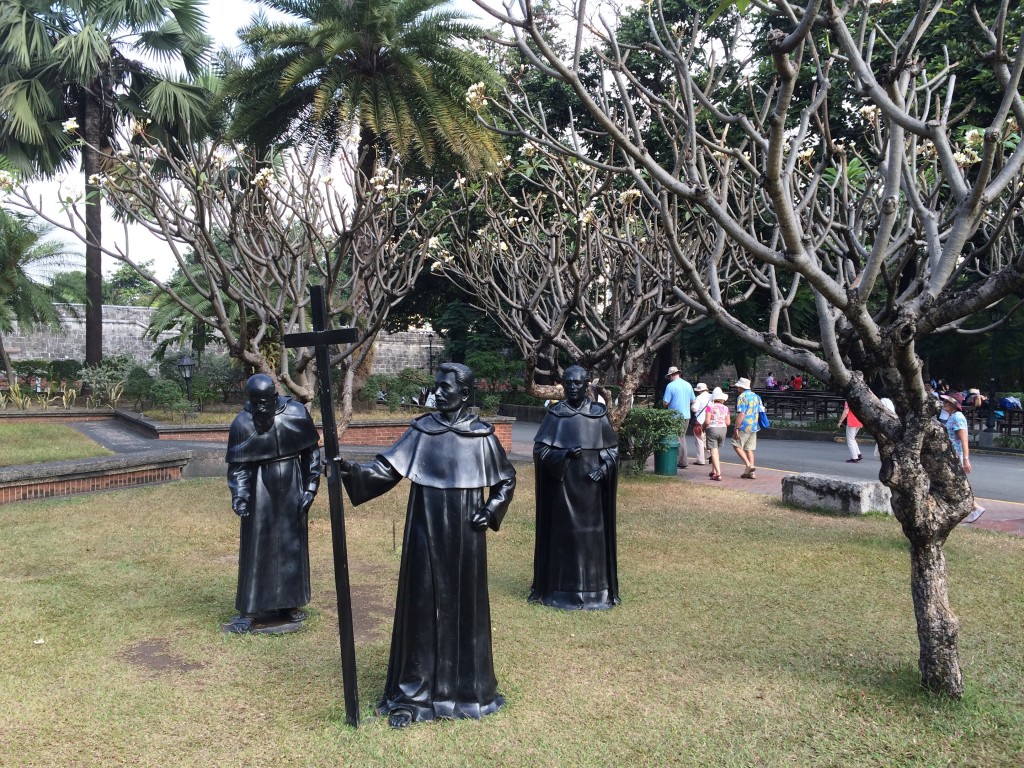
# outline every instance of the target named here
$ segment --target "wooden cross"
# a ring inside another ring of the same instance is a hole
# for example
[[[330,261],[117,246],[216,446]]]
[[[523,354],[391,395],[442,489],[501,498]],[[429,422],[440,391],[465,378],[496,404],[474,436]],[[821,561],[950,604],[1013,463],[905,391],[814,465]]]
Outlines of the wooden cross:
[[[359,727],[359,711],[351,599],[341,479],[334,465],[334,460],[340,453],[332,397],[329,345],[358,341],[358,331],[353,328],[328,329],[325,300],[322,286],[312,284],[310,291],[313,331],[284,335],[283,340],[286,347],[311,347],[315,348],[326,461],[338,615],[346,721],[350,726]]]

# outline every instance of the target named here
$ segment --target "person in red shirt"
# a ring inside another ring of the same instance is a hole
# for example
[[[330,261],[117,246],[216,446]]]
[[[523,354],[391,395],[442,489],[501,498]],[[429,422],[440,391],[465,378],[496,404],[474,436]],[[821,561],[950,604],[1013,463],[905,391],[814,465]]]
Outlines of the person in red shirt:
[[[798,390],[802,389],[803,385],[803,379],[801,375],[795,375],[793,382],[793,387]]]
[[[849,408],[848,403],[844,402],[843,411],[837,426],[842,426],[845,419],[846,427],[846,442],[852,458],[845,460],[849,463],[859,463],[863,458],[856,440],[857,433],[863,425],[856,416]]]

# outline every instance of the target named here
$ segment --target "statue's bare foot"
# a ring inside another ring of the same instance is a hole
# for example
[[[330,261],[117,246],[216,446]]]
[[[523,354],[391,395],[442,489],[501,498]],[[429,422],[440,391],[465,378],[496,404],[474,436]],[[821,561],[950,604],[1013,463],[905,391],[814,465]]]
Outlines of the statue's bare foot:
[[[404,728],[410,725],[412,721],[412,714],[409,710],[403,709],[396,709],[391,712],[388,721],[389,726],[393,728]]]

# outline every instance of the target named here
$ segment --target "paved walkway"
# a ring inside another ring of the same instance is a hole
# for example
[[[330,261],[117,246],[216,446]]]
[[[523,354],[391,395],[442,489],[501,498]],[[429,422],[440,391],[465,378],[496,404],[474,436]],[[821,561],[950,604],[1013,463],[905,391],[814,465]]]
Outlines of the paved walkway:
[[[129,453],[142,450],[149,451],[163,447],[175,450],[185,449],[223,454],[227,444],[212,442],[177,440],[152,440],[115,421],[105,422],[77,422],[72,426],[116,453]],[[687,481],[751,492],[781,496],[781,478],[793,471],[758,467],[755,480],[741,479],[742,465],[734,457],[723,457],[723,480],[718,483],[707,478],[709,467],[692,464],[687,468],[678,470],[677,476]],[[1011,533],[1024,536],[1024,503],[1002,500],[979,498],[979,503],[986,508],[986,514],[972,526]],[[512,450],[509,457],[516,461],[532,461],[533,439],[539,424],[517,421],[513,426]],[[355,458],[374,455],[380,447],[366,446],[345,446],[342,452]],[[843,477],[842,472],[836,472],[837,477]]]

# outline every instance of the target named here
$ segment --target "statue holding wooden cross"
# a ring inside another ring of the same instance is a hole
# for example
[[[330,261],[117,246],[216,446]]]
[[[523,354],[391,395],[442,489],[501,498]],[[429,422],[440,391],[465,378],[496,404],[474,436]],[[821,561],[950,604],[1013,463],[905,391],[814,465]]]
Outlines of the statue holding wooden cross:
[[[445,363],[439,367],[434,392],[437,411],[417,418],[401,438],[372,462],[360,464],[338,458],[336,463],[350,497],[356,505],[385,493],[406,477],[412,482],[408,502],[390,657],[384,693],[375,706],[377,714],[387,714],[391,727],[402,728],[417,720],[479,718],[497,711],[506,703],[498,691],[493,667],[485,533],[488,528],[497,531],[515,490],[515,472],[492,428],[466,409],[474,384],[473,372],[463,364]]]

